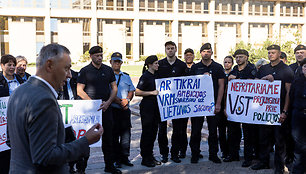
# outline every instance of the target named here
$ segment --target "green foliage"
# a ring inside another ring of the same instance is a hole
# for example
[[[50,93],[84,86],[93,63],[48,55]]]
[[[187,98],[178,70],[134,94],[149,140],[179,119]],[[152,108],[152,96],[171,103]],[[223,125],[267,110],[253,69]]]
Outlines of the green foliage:
[[[89,51],[86,51],[82,56],[81,54],[79,61],[82,62],[89,62],[91,60],[90,56]]]
[[[166,54],[162,53],[157,53],[156,56],[157,56],[159,60],[166,57]]]
[[[194,62],[196,62],[202,59],[200,51],[196,51],[195,53]]]
[[[280,44],[279,40],[281,39],[277,38],[272,39],[277,41],[272,41],[268,39],[265,41],[264,42],[262,47],[258,48],[255,47],[251,44],[247,44],[241,41],[242,42],[238,43],[234,49],[231,49],[230,53],[231,55],[238,49],[244,49],[248,51],[250,56],[249,57],[249,61],[253,63],[256,63],[259,59],[264,58],[268,60],[268,51],[265,49],[269,46],[273,44],[275,44],[280,45],[281,49],[281,51],[285,52],[287,56],[287,64],[291,64],[291,63],[295,62],[294,47],[296,45],[301,44],[301,34],[299,31],[292,33],[295,38],[294,41],[287,41],[284,43]],[[288,26],[289,29],[292,26]]]
[[[161,53],[157,53],[156,56],[157,56],[159,60],[166,57],[166,54]],[[145,61],[145,59],[149,56],[146,56],[142,55],[141,57],[140,55],[139,61]]]

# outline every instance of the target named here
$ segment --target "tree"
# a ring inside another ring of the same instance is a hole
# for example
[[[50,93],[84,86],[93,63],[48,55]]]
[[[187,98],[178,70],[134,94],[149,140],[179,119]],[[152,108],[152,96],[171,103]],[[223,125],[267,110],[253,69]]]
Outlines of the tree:
[[[263,58],[268,59],[268,52],[266,48],[271,45],[274,44],[280,45],[281,49],[281,51],[285,52],[287,55],[287,64],[291,64],[291,63],[295,62],[294,47],[299,44],[301,44],[301,34],[298,30],[297,32],[294,32],[293,35],[295,38],[294,40],[283,42],[285,43],[280,43],[279,41],[280,39],[275,38],[274,41],[267,39],[268,40],[264,41],[263,46],[259,48],[255,48],[253,44],[247,43],[247,44],[242,41],[236,45],[234,49],[231,49],[230,54],[232,54],[238,49],[244,49],[248,51],[249,53],[249,61],[252,63],[256,63],[259,59]],[[287,27],[290,28],[290,26]]]

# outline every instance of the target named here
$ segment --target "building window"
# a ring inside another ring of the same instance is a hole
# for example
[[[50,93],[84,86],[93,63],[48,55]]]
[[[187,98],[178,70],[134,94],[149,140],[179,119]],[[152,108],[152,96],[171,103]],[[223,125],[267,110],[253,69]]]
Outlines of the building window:
[[[274,14],[274,8],[275,2],[267,1],[260,1],[250,0],[249,3],[249,15],[256,16],[273,16]]]
[[[215,3],[215,14],[219,14],[236,15],[242,15],[243,11],[242,9],[243,1],[241,0],[216,0]]]
[[[36,35],[44,35],[44,19],[42,18],[36,18]]]
[[[38,56],[41,49],[44,45],[44,42],[36,42],[36,55]]]
[[[280,5],[280,16],[293,17],[303,17],[304,15],[304,3],[300,3],[286,2],[281,2]]]
[[[133,31],[132,27],[133,23],[132,20],[127,20],[109,19],[98,19],[97,23],[98,35],[98,43],[99,45],[103,45],[103,24],[121,24],[125,25],[125,29],[126,45],[126,57],[129,59],[133,58],[132,57],[132,48],[133,44],[132,31]]]
[[[209,0],[195,0],[191,1],[185,0],[179,0],[179,13],[201,13],[208,14],[209,12],[209,8],[208,10],[209,4]]]
[[[51,6],[51,8],[69,9],[91,9],[91,0],[70,0],[72,1],[64,0],[50,0]]]
[[[4,36],[8,36],[9,33],[8,28],[8,17],[0,16],[0,37],[4,39],[2,40],[1,38],[0,46],[0,50],[1,50],[0,54],[1,56],[5,54],[8,54],[9,52],[9,45],[8,40],[5,39],[8,38]]]
[[[109,10],[126,11],[133,11],[133,0],[97,0],[97,10]]]
[[[173,10],[173,0],[139,0],[139,10],[142,11],[159,12],[172,12]]]

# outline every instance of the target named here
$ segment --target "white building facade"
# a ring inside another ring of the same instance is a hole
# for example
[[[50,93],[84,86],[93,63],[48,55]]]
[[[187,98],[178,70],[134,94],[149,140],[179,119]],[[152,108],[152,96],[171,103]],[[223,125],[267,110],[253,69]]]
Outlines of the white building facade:
[[[136,61],[142,56],[147,56],[153,54],[164,54],[164,42],[171,40],[178,44],[178,54],[180,58],[186,48],[191,48],[197,51],[203,43],[209,42],[213,45],[215,60],[222,60],[236,44],[241,41],[259,46],[267,39],[276,39],[283,41],[295,39],[294,33],[299,31],[302,43],[306,43],[306,0],[291,0],[283,1],[277,0],[271,1],[261,0],[0,0],[0,26],[1,54],[23,55],[27,57],[30,62],[34,62],[38,52],[42,46],[51,43],[57,43],[65,45],[70,49],[73,62],[77,62],[81,55],[92,46],[99,45],[103,47],[105,56],[109,56],[113,52],[118,51],[122,53],[126,59]]]

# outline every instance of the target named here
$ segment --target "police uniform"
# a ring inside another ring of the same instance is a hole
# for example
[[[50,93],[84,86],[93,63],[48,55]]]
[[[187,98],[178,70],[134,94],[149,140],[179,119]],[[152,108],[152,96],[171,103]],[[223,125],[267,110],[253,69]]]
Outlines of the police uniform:
[[[79,73],[78,80],[77,78],[78,83],[84,84],[85,86],[84,90],[88,96],[92,99],[100,99],[103,101],[107,101],[109,98],[111,93],[110,84],[116,81],[116,79],[112,68],[106,65],[102,64],[99,69],[95,68],[91,62],[90,64],[82,68]],[[102,121],[102,125],[104,129],[104,132],[102,136],[102,149],[104,156],[105,166],[113,166],[114,161],[113,156],[113,144],[112,146],[113,138],[112,130],[113,128],[113,124],[112,109],[109,107],[103,114]]]
[[[244,158],[245,162],[243,163],[243,167],[247,167],[251,165],[251,161],[253,160],[253,154],[257,154],[258,140],[258,127],[256,124],[252,124],[242,123],[243,132],[244,138]],[[229,121],[229,138],[228,136],[229,142],[229,157],[228,162],[233,160],[235,161],[239,161],[239,152],[241,137],[241,125],[239,122],[235,122]],[[241,70],[238,69],[238,65],[236,65],[230,73],[230,75],[232,75],[236,76],[236,79],[255,79],[256,75],[256,69],[255,65],[249,62],[248,62],[245,68]]]
[[[127,162],[130,155],[131,130],[132,125],[131,124],[131,113],[130,109],[124,110],[122,108],[119,104],[115,103],[112,103],[111,106],[113,109],[114,129],[113,136],[114,134],[115,161],[118,162]],[[134,91],[135,91],[135,88],[133,84],[129,75],[129,74],[120,71],[119,74],[115,74],[117,87],[118,87],[117,97],[121,99],[126,99],[128,95],[129,92]]]
[[[214,97],[215,101],[217,100],[218,96],[218,91],[219,87],[218,82],[219,79],[224,79],[225,77],[224,69],[223,69],[222,65],[212,60],[211,64],[208,66],[204,65],[201,61],[191,67],[190,75],[201,75],[205,73],[209,73],[212,77],[214,93]],[[200,150],[201,132],[204,120],[204,117],[192,117],[191,120],[192,127],[191,128],[190,146],[191,147],[192,157],[198,159],[201,151]],[[206,117],[208,125],[209,134],[208,138],[209,152],[209,158],[211,159],[217,157],[218,147],[217,123],[217,120],[218,114],[215,116],[210,116]]]
[[[290,95],[290,101],[292,101],[292,108],[293,106],[292,115],[292,135],[295,143],[294,154],[294,158],[295,156],[293,163],[292,173],[302,174],[305,171],[306,167],[306,113],[306,79],[304,75],[295,79],[291,86]]]
[[[152,95],[148,96],[144,96],[140,104],[140,114],[141,118],[142,132],[140,142],[140,153],[144,160],[145,159],[152,159],[153,157],[153,150],[154,144],[157,134],[158,129],[158,125],[160,121],[160,115],[156,96]],[[153,74],[146,70],[140,78],[138,83],[137,88],[143,91],[152,91],[156,90],[155,82],[156,76],[157,78],[156,74]]]
[[[182,118],[180,119],[173,119],[172,121],[172,125],[173,131],[171,139],[171,155],[172,159],[177,159],[180,150],[184,155],[186,152],[188,143],[187,136],[187,126],[188,118]],[[187,65],[182,61],[177,58],[176,59],[175,61],[171,66],[167,59],[166,57],[158,62],[159,63],[159,67],[157,73],[158,78],[164,78],[173,77],[186,76],[188,72]],[[160,150],[160,154],[164,157],[162,158],[167,158],[168,156],[169,150],[168,146],[167,129],[167,121],[164,121],[159,124],[158,141]]]
[[[7,80],[3,74],[1,72],[0,74],[0,97],[5,97],[10,96],[14,89],[24,82],[23,81],[20,77],[15,74],[14,75],[13,74],[14,78],[13,80]],[[1,173],[7,174],[9,173],[10,159],[11,150],[10,149],[5,151],[0,152],[0,164],[1,164],[0,168]]]
[[[286,128],[284,122],[281,126],[259,125],[259,157],[260,163],[259,163],[252,167],[252,169],[256,170],[264,168],[269,168],[270,153],[272,149],[271,142],[271,137],[274,137],[275,141],[275,157],[274,155],[275,171],[278,172],[283,172],[284,165],[285,151],[285,142]],[[277,65],[273,66],[270,63],[262,66],[258,71],[256,76],[260,79],[265,76],[270,75],[274,76],[274,80],[281,80],[280,108],[281,112],[284,107],[286,94],[285,83],[292,83],[293,79],[293,71],[287,65],[280,61]],[[278,48],[272,48],[275,49],[279,49],[279,45]]]

